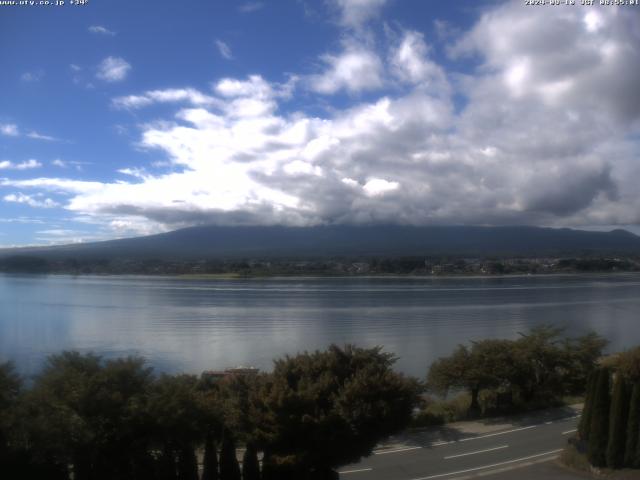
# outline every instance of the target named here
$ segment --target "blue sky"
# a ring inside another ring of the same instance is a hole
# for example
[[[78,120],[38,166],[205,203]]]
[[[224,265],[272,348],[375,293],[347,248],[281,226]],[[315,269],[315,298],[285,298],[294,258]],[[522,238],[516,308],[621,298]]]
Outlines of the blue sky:
[[[621,227],[636,231],[640,222],[639,162],[640,7],[525,6],[523,2],[431,2],[402,0],[234,1],[135,2],[90,0],[83,6],[0,5],[0,246],[78,242],[154,233],[196,224],[257,224],[312,225],[338,223],[467,224],[497,225],[526,224],[603,229]]]

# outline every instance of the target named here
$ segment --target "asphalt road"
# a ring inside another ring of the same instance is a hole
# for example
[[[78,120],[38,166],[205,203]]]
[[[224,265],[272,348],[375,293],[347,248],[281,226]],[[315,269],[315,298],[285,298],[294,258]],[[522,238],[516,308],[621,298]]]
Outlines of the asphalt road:
[[[340,469],[340,478],[344,480],[427,480],[436,479],[451,480],[507,471],[513,468],[537,464],[556,457],[566,444],[567,438],[574,433],[577,425],[577,416],[513,428],[508,430],[466,437],[451,441],[436,441],[423,445],[415,444],[384,450],[378,450],[371,456],[358,463]]]

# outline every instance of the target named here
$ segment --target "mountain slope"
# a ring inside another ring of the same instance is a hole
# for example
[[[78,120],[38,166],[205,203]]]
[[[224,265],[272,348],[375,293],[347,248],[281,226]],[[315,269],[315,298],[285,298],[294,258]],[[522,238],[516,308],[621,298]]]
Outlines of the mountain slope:
[[[139,259],[152,258],[173,259],[253,257],[397,256],[429,255],[510,256],[579,255],[584,254],[640,254],[640,237],[623,230],[603,232],[516,226],[510,227],[443,226],[437,227],[387,226],[327,226],[302,228],[292,227],[234,227],[200,226],[149,236],[66,246],[0,250],[0,256],[29,255],[51,258],[118,258]]]

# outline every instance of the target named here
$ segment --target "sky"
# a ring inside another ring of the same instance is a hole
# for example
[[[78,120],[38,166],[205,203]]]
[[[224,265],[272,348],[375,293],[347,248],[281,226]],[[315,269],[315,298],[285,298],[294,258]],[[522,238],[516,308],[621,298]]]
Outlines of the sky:
[[[208,0],[158,1],[89,0],[61,5],[50,4],[0,4],[0,246],[72,243],[157,233],[193,225],[279,225],[302,226],[333,224],[483,225],[531,225],[601,229],[625,228],[640,233],[640,6],[558,5],[527,6],[525,1],[321,0],[237,1]]]

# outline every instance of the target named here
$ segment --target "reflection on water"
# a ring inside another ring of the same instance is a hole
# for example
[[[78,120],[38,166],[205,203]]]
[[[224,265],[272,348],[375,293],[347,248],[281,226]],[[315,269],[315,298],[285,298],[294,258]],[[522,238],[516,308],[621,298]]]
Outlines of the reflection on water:
[[[431,360],[449,353],[456,344],[475,339],[494,337],[513,338],[531,326],[548,323],[566,327],[572,336],[592,329],[610,339],[612,350],[640,344],[640,274],[490,278],[297,278],[226,280],[190,280],[150,277],[0,276],[0,360],[13,359],[24,373],[37,372],[45,356],[68,348],[110,355],[142,354],[159,370],[194,372],[243,364],[269,369],[274,357],[307,349],[325,348],[330,343],[355,343],[363,346],[382,345],[399,356],[398,369],[423,377]]]

